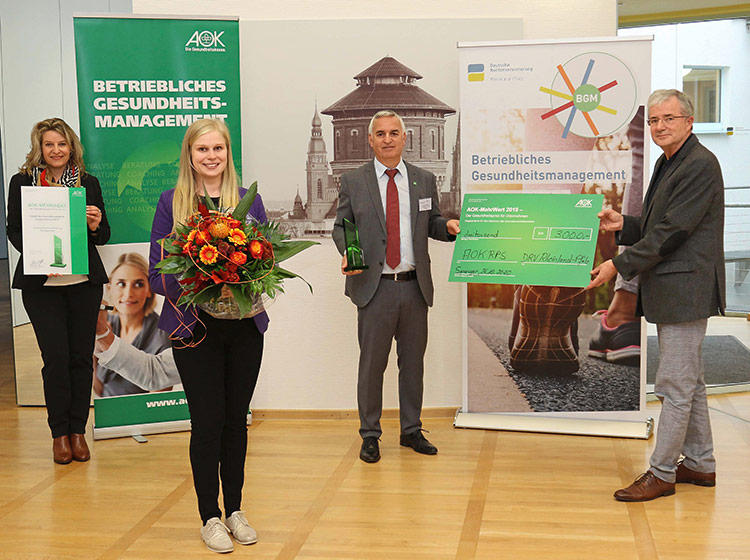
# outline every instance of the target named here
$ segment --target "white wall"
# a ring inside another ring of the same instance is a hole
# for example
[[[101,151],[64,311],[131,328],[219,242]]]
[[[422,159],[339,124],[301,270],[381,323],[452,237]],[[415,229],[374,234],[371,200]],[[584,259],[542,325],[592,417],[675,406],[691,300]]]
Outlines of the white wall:
[[[726,187],[750,185],[750,108],[748,101],[750,93],[750,36],[744,19],[691,23],[623,29],[618,32],[620,36],[654,35],[652,54],[652,89],[682,89],[682,66],[706,66],[723,67],[725,71],[722,95],[722,123],[735,129],[734,135],[729,136],[724,133],[698,134],[702,143],[716,154],[721,163]],[[662,151],[651,143],[652,162],[649,169]]]
[[[130,13],[131,0],[32,0],[28,1],[0,0],[0,134],[2,138],[3,168],[6,184],[24,161],[29,149],[30,130],[36,122],[53,116],[62,117],[78,132],[78,115],[72,14],[80,12],[109,13]],[[18,290],[12,290],[13,324],[28,322]],[[9,248],[11,274],[15,267],[18,252]]]
[[[311,296],[301,283],[289,282],[286,294],[268,310],[273,320],[268,334],[260,381],[251,406],[260,409],[356,409],[356,372],[358,353],[356,337],[356,309],[343,294],[343,280],[338,270],[339,257],[329,240],[324,240],[320,251],[301,254],[288,264],[295,271],[314,270],[314,277],[305,277],[314,285],[324,284],[326,279],[339,278],[340,288]],[[295,1],[132,0],[133,13],[146,14],[237,16],[245,20],[405,18],[523,18],[525,39],[541,39],[592,36],[613,36],[616,31],[616,0],[530,0],[526,2],[467,0],[416,0],[408,2],[388,0],[378,3],[359,0]],[[425,407],[459,407],[461,402],[462,343],[461,326],[461,285],[446,282],[451,246],[434,242],[430,247],[436,284],[436,301],[429,315],[430,336],[426,359]],[[35,121],[61,110],[64,118],[77,122],[74,78],[66,57],[39,54],[33,59],[42,66],[34,68],[34,76],[47,75],[64,90],[62,97],[39,91],[33,92],[18,79],[27,75],[19,61],[12,60],[14,80],[3,83],[3,92],[12,102],[4,101],[5,113],[15,113],[3,128],[6,137],[12,138],[13,152],[6,152],[12,168],[20,163],[25,153],[30,127]],[[11,37],[3,39],[3,45],[22,44],[33,14],[57,10],[57,2],[45,1],[21,5],[11,15],[18,22]],[[386,374],[384,407],[397,407],[395,356]],[[308,267],[312,255],[323,255],[327,266]],[[72,24],[67,16],[63,20],[64,33],[72,38]],[[107,2],[92,2],[92,10],[102,12]],[[46,25],[53,27],[59,24],[53,17]],[[387,29],[383,41],[387,46]]]

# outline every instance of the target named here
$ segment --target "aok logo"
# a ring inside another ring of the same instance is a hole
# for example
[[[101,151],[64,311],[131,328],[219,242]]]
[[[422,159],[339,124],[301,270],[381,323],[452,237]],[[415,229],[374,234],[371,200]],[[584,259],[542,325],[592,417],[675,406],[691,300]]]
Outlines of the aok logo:
[[[592,200],[588,199],[581,199],[576,203],[575,207],[578,208],[591,208],[592,206]]]
[[[186,44],[185,47],[209,48],[216,47],[225,47],[225,44],[221,41],[221,37],[225,31],[218,32],[205,30],[203,31],[195,31]]]

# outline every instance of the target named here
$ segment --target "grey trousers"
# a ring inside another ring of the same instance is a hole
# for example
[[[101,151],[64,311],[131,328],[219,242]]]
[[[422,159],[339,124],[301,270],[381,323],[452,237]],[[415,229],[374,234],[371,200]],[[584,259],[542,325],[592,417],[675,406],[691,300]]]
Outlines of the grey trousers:
[[[358,333],[360,353],[357,390],[361,437],[380,437],[382,432],[380,424],[382,408],[383,378],[393,340],[396,339],[399,373],[398,383],[401,433],[412,433],[421,429],[421,411],[423,396],[423,360],[427,342],[427,315],[428,307],[423,297],[416,279],[404,283],[381,278],[377,291],[368,305],[358,309]]]
[[[705,383],[701,348],[707,326],[707,318],[691,322],[670,324],[657,324],[660,362],[656,376],[655,393],[662,402],[662,409],[660,414],[655,448],[650,460],[651,470],[657,477],[667,482],[675,482],[676,461],[684,454],[684,465],[689,469],[700,472],[715,472],[715,462]]]

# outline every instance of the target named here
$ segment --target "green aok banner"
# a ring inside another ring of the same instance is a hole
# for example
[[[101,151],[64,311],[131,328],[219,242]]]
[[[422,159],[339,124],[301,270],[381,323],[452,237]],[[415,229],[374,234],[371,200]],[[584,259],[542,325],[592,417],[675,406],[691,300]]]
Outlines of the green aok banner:
[[[240,172],[241,137],[239,59],[239,24],[237,20],[201,19],[151,19],[140,17],[75,17],[74,22],[80,132],[88,171],[100,180],[112,233],[110,243],[148,242],[154,211],[161,192],[175,186],[181,143],[186,127],[199,118],[215,118],[224,120],[230,129],[236,166]]]
[[[573,287],[583,287],[589,284],[598,234],[599,220],[596,214],[602,209],[603,195],[593,194],[472,193],[465,195],[461,218],[461,232],[456,240],[449,281]]]

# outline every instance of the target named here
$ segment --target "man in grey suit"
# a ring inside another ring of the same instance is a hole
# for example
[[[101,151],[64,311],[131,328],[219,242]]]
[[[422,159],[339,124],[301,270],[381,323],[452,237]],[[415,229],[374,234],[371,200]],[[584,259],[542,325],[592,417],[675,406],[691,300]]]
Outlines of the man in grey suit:
[[[621,215],[610,208],[599,213],[602,229],[616,232],[618,243],[631,246],[619,255],[595,268],[589,288],[601,285],[619,273],[626,279],[641,275],[637,298],[637,314],[656,324],[659,341],[660,364],[656,375],[655,392],[662,404],[655,447],[650,460],[650,468],[628,487],[614,492],[618,501],[645,501],[675,493],[675,483],[690,483],[702,486],[715,486],[715,462],[703,371],[701,348],[709,317],[725,309],[725,288],[723,240],[724,220],[724,196],[721,169],[715,156],[692,134],[693,104],[687,95],[677,90],[656,90],[648,99],[648,122],[653,140],[664,152],[656,162],[640,218]]]
[[[459,232],[459,220],[448,220],[440,216],[435,175],[401,160],[406,138],[403,120],[394,111],[379,111],[370,122],[368,139],[375,156],[373,161],[342,175],[337,214],[333,231],[333,238],[340,253],[344,255],[341,267],[346,279],[345,293],[358,308],[358,337],[360,349],[357,392],[362,442],[360,459],[373,464],[381,458],[378,442],[381,432],[382,394],[383,378],[393,338],[396,340],[399,370],[400,444],[423,454],[434,455],[438,450],[422,434],[421,412],[423,393],[423,359],[427,341],[427,308],[433,304],[433,287],[427,237],[443,241],[453,241]],[[345,218],[356,225],[368,270],[347,270],[343,225]]]

